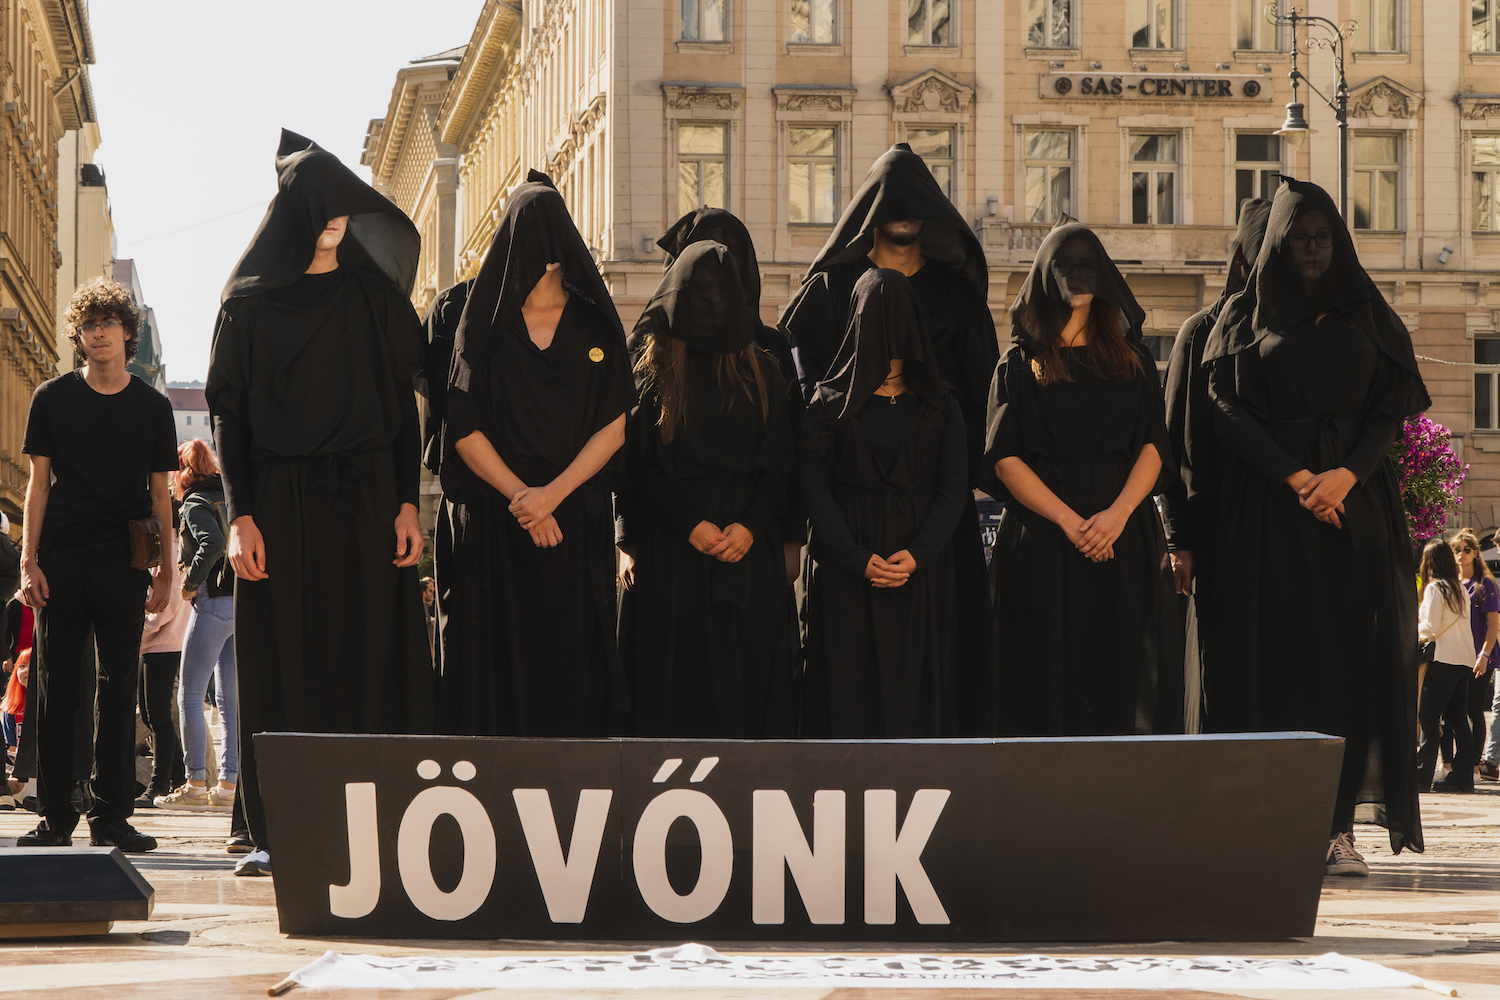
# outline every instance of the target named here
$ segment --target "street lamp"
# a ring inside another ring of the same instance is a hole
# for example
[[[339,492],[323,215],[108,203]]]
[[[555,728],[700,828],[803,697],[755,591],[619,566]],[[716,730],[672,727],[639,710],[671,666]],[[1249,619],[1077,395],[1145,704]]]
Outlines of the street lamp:
[[[1352,20],[1340,25],[1326,18],[1298,13],[1295,6],[1283,15],[1274,1],[1266,7],[1266,19],[1277,26],[1286,25],[1291,29],[1291,69],[1288,75],[1292,83],[1292,101],[1286,105],[1287,116],[1282,128],[1276,132],[1296,151],[1307,137],[1317,130],[1311,128],[1305,114],[1305,105],[1297,100],[1299,83],[1304,82],[1334,113],[1339,131],[1339,165],[1338,196],[1340,213],[1348,219],[1348,88],[1344,65],[1345,43],[1357,28],[1357,22]],[[1298,69],[1298,25],[1305,25],[1305,44],[1308,55],[1319,48],[1332,51],[1337,74],[1335,97],[1330,99],[1317,90]]]

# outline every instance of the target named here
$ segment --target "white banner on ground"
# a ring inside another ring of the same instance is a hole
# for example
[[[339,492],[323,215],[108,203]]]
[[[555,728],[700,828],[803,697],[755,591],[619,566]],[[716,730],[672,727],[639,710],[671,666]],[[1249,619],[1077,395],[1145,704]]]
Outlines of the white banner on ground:
[[[597,989],[699,987],[890,987],[1114,989],[1362,989],[1425,985],[1416,977],[1372,963],[1331,953],[1316,957],[1289,959],[1214,957],[1053,957],[1038,955],[995,957],[927,954],[786,956],[724,955],[705,945],[688,944],[632,954],[570,954],[474,958],[346,956],[331,951],[291,976],[289,981],[310,988],[389,988],[460,989],[535,988]]]

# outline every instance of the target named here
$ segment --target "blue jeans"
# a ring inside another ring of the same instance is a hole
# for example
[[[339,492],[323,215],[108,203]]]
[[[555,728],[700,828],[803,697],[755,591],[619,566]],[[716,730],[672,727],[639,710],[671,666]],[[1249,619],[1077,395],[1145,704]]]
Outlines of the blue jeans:
[[[233,635],[234,627],[234,596],[211,598],[201,594],[193,599],[193,612],[184,639],[179,697],[179,711],[183,733],[185,763],[189,780],[205,782],[207,774],[205,759],[207,732],[204,714],[204,706],[210,673],[214,676],[219,710],[224,727],[224,742],[218,753],[220,781],[237,782],[239,769],[238,721],[236,704],[237,688]]]

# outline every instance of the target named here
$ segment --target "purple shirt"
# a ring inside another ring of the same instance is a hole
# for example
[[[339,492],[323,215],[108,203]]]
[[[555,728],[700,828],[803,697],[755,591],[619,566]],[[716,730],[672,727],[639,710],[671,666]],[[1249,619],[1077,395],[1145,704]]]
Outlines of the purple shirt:
[[[1476,655],[1482,649],[1487,632],[1487,612],[1500,612],[1500,589],[1493,578],[1476,576],[1464,581],[1464,585],[1469,595],[1471,607],[1470,612],[1470,621]],[[1475,582],[1482,583],[1482,588],[1476,591]],[[1495,666],[1488,666],[1492,671]]]

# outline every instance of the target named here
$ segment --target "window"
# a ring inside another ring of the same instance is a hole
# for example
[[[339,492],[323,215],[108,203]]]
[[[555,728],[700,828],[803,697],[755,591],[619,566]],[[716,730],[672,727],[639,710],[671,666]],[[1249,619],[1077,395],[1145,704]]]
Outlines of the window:
[[[1497,391],[1500,387],[1500,338],[1486,338],[1476,337],[1474,341],[1474,430],[1491,430],[1500,429],[1500,401],[1497,397]]]
[[[1164,384],[1172,349],[1175,342],[1175,335],[1169,334],[1162,334],[1144,333],[1142,339],[1143,346],[1149,351],[1156,365],[1160,381]]]
[[[1375,52],[1379,51],[1390,52],[1398,51],[1397,0],[1354,0],[1354,18],[1357,22],[1354,38],[1356,51]]]
[[[187,415],[185,419],[187,426],[191,426],[193,421],[191,415]]]
[[[727,0],[681,0],[682,26],[681,40],[695,42],[725,42],[727,25],[726,8]]]
[[[1033,223],[1054,223],[1066,215],[1072,216],[1073,133],[1069,131],[1035,131],[1025,135],[1025,221]]]
[[[908,143],[914,152],[922,157],[947,197],[951,200],[953,195],[954,151],[953,129],[949,128],[927,128],[909,129],[906,133]]]
[[[1497,17],[1500,17],[1500,0],[1471,0],[1471,16],[1470,45],[1471,51],[1482,52],[1492,52],[1500,50],[1500,32],[1497,32]]]
[[[836,128],[832,126],[794,126],[789,128],[788,189],[789,222],[793,224],[832,224],[836,217]]]
[[[1471,167],[1472,185],[1471,230],[1476,231],[1500,231],[1500,192],[1496,184],[1500,181],[1500,135],[1472,135],[1471,140]]]
[[[1396,230],[1400,228],[1398,201],[1400,166],[1400,135],[1356,134],[1351,139],[1353,168],[1352,190],[1354,229],[1359,230]]]
[[[678,214],[683,215],[705,206],[727,208],[726,155],[726,126],[722,124],[705,124],[680,122],[677,127]]]
[[[1071,48],[1073,44],[1072,31],[1072,0],[1027,0],[1026,10],[1027,46],[1042,47]]]
[[[833,44],[835,40],[835,0],[792,0],[792,21],[791,42],[803,44]]]
[[[1266,13],[1266,4],[1261,0],[1236,0],[1236,49],[1244,51],[1276,51],[1282,48],[1282,40],[1279,28],[1268,20]]]
[[[949,46],[955,44],[953,32],[952,7],[955,0],[906,0],[908,29],[907,44],[920,45]]]
[[[1273,134],[1236,133],[1235,140],[1235,203],[1237,216],[1239,204],[1248,198],[1272,199],[1279,184],[1278,176],[1282,169],[1281,138]]]
[[[1174,49],[1175,0],[1128,0],[1127,25],[1131,33],[1131,47],[1139,49]]]
[[[1133,224],[1173,224],[1176,220],[1176,203],[1178,160],[1178,136],[1174,134],[1135,134],[1130,137],[1132,218]]]

